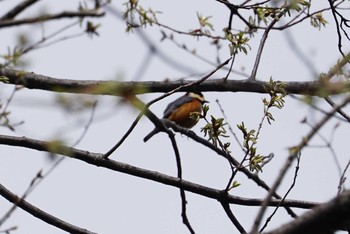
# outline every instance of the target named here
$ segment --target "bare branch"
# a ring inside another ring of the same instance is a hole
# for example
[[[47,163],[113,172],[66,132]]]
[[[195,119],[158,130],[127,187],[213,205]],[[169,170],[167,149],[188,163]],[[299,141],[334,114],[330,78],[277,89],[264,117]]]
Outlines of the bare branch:
[[[190,192],[210,198],[218,200],[222,197],[222,191],[187,181],[183,179],[181,181],[177,178],[153,171],[137,167],[124,163],[115,161],[110,159],[107,160],[103,158],[103,154],[95,153],[64,146],[56,147],[57,152],[51,152],[80,160],[92,165],[105,168],[123,173],[150,180],[164,184],[184,189]],[[27,148],[45,152],[49,152],[49,142],[36,140],[24,137],[19,137],[0,135],[0,144]],[[314,202],[297,201],[293,200],[286,200],[280,204],[281,200],[279,199],[271,199],[269,205],[270,206],[275,206],[279,205],[283,207],[292,207],[305,209],[309,209],[319,204]],[[231,195],[227,195],[227,202],[233,204],[248,206],[260,206],[263,200],[259,199],[249,199]]]
[[[345,187],[344,184],[347,178],[346,178],[345,174],[348,169],[350,165],[350,160],[349,160],[344,169],[339,180],[338,187],[338,196],[342,191],[342,189],[343,191]]]
[[[187,216],[187,203],[185,191],[184,189],[180,187],[180,191],[181,205],[182,210],[181,214],[183,222],[190,232],[191,234],[195,234],[195,232],[191,225]],[[175,155],[177,167],[177,176],[179,180],[182,180],[182,168],[181,159],[179,151],[176,140],[175,139],[174,134],[168,134],[172,144]]]
[[[274,19],[265,30],[263,35],[260,41],[259,47],[257,53],[255,61],[250,78],[251,79],[256,79],[256,76],[259,65],[264,47],[269,33],[272,27],[277,23],[279,19],[285,12],[286,11],[282,11],[279,15],[279,16]]]
[[[347,122],[350,122],[350,116],[345,113],[342,109],[339,109],[338,112]],[[334,108],[335,104],[336,105],[333,100],[329,97],[327,97],[326,96],[325,101]]]
[[[0,28],[10,27],[14,26],[18,26],[26,24],[41,23],[45,21],[47,21],[65,18],[74,18],[78,17],[82,18],[87,17],[101,17],[105,15],[105,12],[101,12],[96,10],[87,10],[85,11],[76,11],[78,12],[72,11],[65,11],[60,13],[48,15],[43,15],[38,17],[22,19],[18,20],[1,20],[0,23]]]
[[[350,209],[347,208],[350,207],[350,191],[345,191],[335,198],[327,203],[326,203],[315,208],[313,210],[302,215],[297,219],[270,232],[267,234],[278,234],[311,233],[328,234],[333,233],[337,230],[349,230],[349,226]]]
[[[40,0],[26,0],[21,2],[12,9],[9,11],[4,15],[0,18],[0,20],[6,20],[13,19],[15,17],[24,10],[26,9],[33,4],[39,1]]]
[[[195,90],[199,91],[244,92],[267,93],[268,82],[256,80],[229,80],[225,81],[221,79],[212,79],[203,81],[199,86],[191,87],[187,87],[192,81],[181,80],[170,82],[157,82],[153,81],[137,82],[102,81],[94,80],[83,80],[60,79],[19,70],[3,68],[0,68],[0,76],[7,77],[10,84],[21,85],[29,89],[37,89],[56,92],[79,93],[98,95],[105,95],[122,96],[130,90],[135,94],[159,92],[168,92],[181,86],[185,86],[178,91],[191,91]],[[320,81],[312,81],[300,82],[288,81],[290,82],[280,82],[284,84],[286,93],[322,96],[344,93],[350,91],[350,82],[343,81],[326,84]]]
[[[45,212],[22,199],[8,190],[1,184],[0,185],[0,194],[6,199],[36,217],[45,222],[65,231],[72,233],[89,234],[93,234],[94,232],[75,226],[60,219],[56,217]]]
[[[223,191],[223,196],[221,200],[220,198],[220,202],[224,210],[231,221],[241,234],[242,233],[247,233],[244,228],[237,219],[231,210],[230,207],[229,203],[226,200],[226,196],[228,195],[227,191]]]

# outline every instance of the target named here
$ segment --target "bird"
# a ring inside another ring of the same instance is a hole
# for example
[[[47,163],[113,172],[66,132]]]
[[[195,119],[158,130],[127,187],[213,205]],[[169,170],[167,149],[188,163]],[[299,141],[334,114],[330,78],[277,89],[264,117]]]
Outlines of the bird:
[[[173,122],[182,127],[190,129],[198,123],[198,118],[193,118],[190,113],[202,113],[202,106],[206,103],[208,103],[201,92],[187,92],[186,94],[180,97],[172,102],[168,104],[163,114],[163,118]],[[154,128],[149,134],[144,137],[143,141],[146,142],[152,137],[161,131],[157,128]]]

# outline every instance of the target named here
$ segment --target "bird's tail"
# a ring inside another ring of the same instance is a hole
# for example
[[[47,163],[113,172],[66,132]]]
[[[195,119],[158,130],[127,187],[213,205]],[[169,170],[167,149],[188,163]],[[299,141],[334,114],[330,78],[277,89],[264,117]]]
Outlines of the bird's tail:
[[[144,137],[143,141],[146,142],[152,137],[156,134],[160,132],[156,127],[155,129],[150,132],[149,134]]]

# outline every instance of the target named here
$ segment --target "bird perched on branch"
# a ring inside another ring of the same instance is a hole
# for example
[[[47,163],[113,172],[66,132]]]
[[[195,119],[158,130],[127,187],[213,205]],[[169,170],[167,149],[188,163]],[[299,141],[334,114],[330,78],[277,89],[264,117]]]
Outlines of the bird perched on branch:
[[[191,128],[198,122],[198,118],[193,118],[190,113],[202,113],[202,107],[204,103],[209,103],[204,98],[203,94],[200,92],[187,92],[186,94],[180,97],[174,101],[168,104],[163,114],[163,118],[176,123],[178,125],[185,128]],[[147,141],[156,134],[161,131],[157,128],[154,129],[143,139],[145,143]]]

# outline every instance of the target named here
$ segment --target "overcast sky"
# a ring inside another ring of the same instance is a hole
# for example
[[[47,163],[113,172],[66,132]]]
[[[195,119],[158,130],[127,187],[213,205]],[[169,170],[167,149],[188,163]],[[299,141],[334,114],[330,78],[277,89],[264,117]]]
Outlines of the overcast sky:
[[[181,203],[178,189],[146,180],[92,166],[73,159],[65,159],[26,200],[49,213],[73,224],[100,233],[189,233],[181,220]],[[148,28],[143,32],[168,57],[174,60],[179,66],[174,66],[157,55],[150,55],[147,46],[137,33],[125,34],[125,23],[109,9],[106,17],[92,21],[101,24],[99,30],[100,36],[91,38],[85,36],[65,41],[30,53],[23,58],[29,62],[25,69],[33,72],[58,78],[85,80],[174,80],[182,78],[198,78],[197,74],[206,74],[216,68],[181,49],[169,41],[160,42],[161,35],[158,27]],[[267,81],[271,76],[274,80],[289,81],[308,81],[316,79],[314,73],[326,72],[340,57],[337,47],[337,38],[331,15],[324,15],[330,24],[320,31],[310,26],[308,21],[285,32],[273,31],[269,36],[257,75],[258,79]],[[72,146],[82,133],[91,115],[91,109],[71,114],[56,105],[57,94],[43,91],[24,89],[16,93],[10,109],[12,121],[26,121],[13,132],[1,127],[0,133],[44,140],[61,139]],[[288,154],[288,147],[298,144],[311,128],[299,122],[306,116],[311,123],[315,123],[323,116],[294,99],[287,96],[285,107],[281,110],[271,110],[276,121],[263,127],[258,144],[258,152],[264,155],[274,153],[275,157],[264,169],[260,177],[271,185]],[[328,148],[307,148],[303,151],[297,184],[288,198],[321,202],[329,200],[336,195],[339,175],[333,156]],[[143,118],[125,143],[111,157],[116,160],[176,177],[176,164],[170,141],[165,134],[159,134],[146,143],[141,140],[154,127],[149,120]],[[89,97],[98,100],[92,125],[77,148],[99,153],[107,152],[122,137],[139,112],[114,97]],[[224,159],[213,152],[177,133],[177,138],[183,166],[183,179],[219,189],[224,189],[230,176],[230,167]],[[141,1],[142,5],[162,12],[157,19],[165,24],[183,31],[197,28],[196,12],[211,17],[217,35],[226,27],[229,13],[223,5],[213,1],[160,1]],[[16,194],[22,194],[38,171],[42,169],[46,172],[52,164],[46,154],[26,149],[0,145],[1,183]],[[203,93],[210,102],[209,115],[223,117],[215,100],[220,102],[236,134],[242,139],[236,125],[242,122],[250,129],[256,129],[263,115],[262,99],[268,95],[245,93],[213,93]],[[236,233],[235,229],[218,202],[187,192],[188,217],[196,233]],[[40,40],[43,32],[46,36],[67,24],[71,20],[60,20],[42,25],[24,26],[0,30],[0,55],[6,53],[8,47],[12,48],[19,33],[27,33],[32,42]],[[20,228],[15,233],[62,233],[62,231],[18,209],[0,230],[16,225]],[[20,17],[36,15],[40,12],[56,13],[62,10],[76,10],[77,1],[41,1]],[[176,41],[196,50],[198,54],[215,63],[216,53],[209,40],[202,38],[198,40],[184,36],[175,35]],[[332,145],[343,168],[350,158],[345,140],[350,128],[344,121],[337,130]],[[250,42],[251,49],[247,55],[239,54],[236,58],[234,70],[250,74],[255,58],[261,34],[257,34]],[[266,192],[247,179],[243,174],[236,178],[242,185],[230,193],[250,198],[264,198]],[[249,230],[257,212],[256,208],[237,206],[230,206],[241,224]],[[165,105],[182,94],[175,94],[151,106],[151,110],[161,118]],[[269,226],[269,230],[291,220],[281,208]],[[294,165],[278,192],[283,195],[293,181]],[[0,100],[5,101],[13,90],[13,86],[0,84]],[[231,153],[238,159],[244,156],[231,135]],[[17,1],[0,1],[0,15],[15,5]],[[328,139],[337,120],[332,120],[320,132]],[[12,206],[5,199],[0,198],[0,216]],[[229,58],[228,46],[224,43],[220,53],[221,62]],[[139,96],[145,103],[161,94],[148,94]],[[118,13],[124,9],[121,1],[114,1],[113,7]],[[202,121],[193,129],[198,135],[203,136],[199,129],[206,124]],[[332,109],[320,99],[316,102],[326,110]],[[64,34],[69,35],[79,32],[79,25]],[[245,77],[232,73],[228,79],[245,79]],[[311,145],[324,144],[319,137],[315,137]],[[221,70],[211,78],[220,78],[227,74]],[[299,57],[297,51],[301,51],[312,67]],[[139,72],[146,59],[148,63],[146,69]],[[299,214],[304,211],[295,209]],[[350,48],[344,45],[344,51]],[[70,95],[74,99],[78,96]]]

